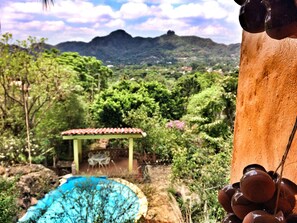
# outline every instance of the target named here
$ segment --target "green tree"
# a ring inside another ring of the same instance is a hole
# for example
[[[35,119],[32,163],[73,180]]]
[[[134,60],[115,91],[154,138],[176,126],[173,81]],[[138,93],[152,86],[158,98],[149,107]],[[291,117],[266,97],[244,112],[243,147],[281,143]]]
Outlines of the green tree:
[[[22,41],[17,41],[13,45],[8,43],[12,40],[12,34],[4,34],[1,39],[0,48],[1,55],[0,70],[0,104],[1,129],[2,135],[11,135],[21,138],[26,138],[26,152],[28,155],[29,164],[32,160],[31,148],[32,140],[32,135],[34,135],[34,128],[39,125],[45,114],[53,105],[57,101],[63,98],[67,92],[71,92],[76,87],[72,85],[73,75],[70,70],[65,70],[53,59],[48,57],[42,52],[43,40],[37,41],[36,38],[30,37],[26,40]]]
[[[133,94],[133,91],[113,89],[108,89],[97,96],[91,108],[94,120],[97,125],[102,125],[106,127],[128,127],[127,123],[123,122],[123,117],[130,111],[138,108],[142,105],[146,107],[149,115],[153,114],[153,111],[157,109],[158,105],[154,102],[155,101],[146,94],[142,94],[138,92]]]
[[[187,114],[184,118],[192,127],[196,134],[199,134],[200,138],[204,140],[205,143],[214,148],[219,148],[224,141],[232,135],[233,125],[233,121],[235,117],[236,92],[237,90],[237,74],[235,73],[224,76],[210,73],[211,74],[204,74],[198,75],[198,81],[201,87],[201,91],[199,93],[192,95],[189,99],[187,110]]]
[[[174,94],[163,85],[157,82],[139,82],[126,80],[122,81],[98,95],[91,108],[94,117],[97,124],[102,124],[106,126],[129,126],[123,122],[123,118],[129,111],[137,109],[142,105],[146,107],[147,114],[150,118],[157,108],[164,119],[178,119],[182,114],[182,108],[177,102],[179,101]]]
[[[233,131],[234,127],[235,114],[236,106],[236,95],[238,83],[238,70],[234,72],[233,72],[226,76],[221,80],[221,85],[224,90],[223,93],[223,98],[225,102],[226,107],[225,105],[224,113],[226,116],[226,121],[228,125]]]
[[[94,99],[94,95],[107,88],[108,78],[112,77],[112,70],[105,66],[103,66],[102,61],[98,60],[94,57],[86,56],[82,56],[75,52],[67,52],[61,53],[55,49],[46,52],[56,59],[57,63],[64,66],[69,66],[70,69],[76,72],[79,82],[78,82],[83,88],[85,92],[87,92],[89,101],[92,101]]]
[[[158,103],[158,104],[160,108],[160,112],[163,118],[171,120],[180,119],[183,114],[183,105],[179,104],[179,95],[173,94],[166,86],[155,81],[151,81],[153,82],[145,82],[144,81],[143,86],[146,92],[148,92],[149,97],[153,98],[156,103]]]
[[[142,153],[146,153],[155,154],[158,159],[167,162],[171,162],[172,156],[172,148],[183,141],[181,137],[181,131],[175,131],[166,127],[167,120],[163,118],[157,109],[152,116],[147,115],[146,107],[142,106],[137,109],[129,111],[127,115],[124,117],[124,121],[131,126],[135,126],[141,129],[148,134],[141,140],[137,140],[135,148],[138,152]]]
[[[198,80],[198,77],[199,73],[195,73],[195,74],[184,75],[177,80],[173,88],[172,93],[174,96],[176,105],[177,104],[179,104],[179,107],[181,116],[186,114],[186,110],[190,96],[197,93],[201,90],[201,86]]]
[[[49,155],[56,155],[60,158],[69,156],[69,146],[67,146],[67,142],[61,138],[61,132],[69,129],[82,128],[86,126],[86,106],[87,106],[84,102],[84,98],[73,92],[68,95],[65,95],[65,98],[58,101],[45,113],[44,117],[40,123],[35,130],[35,138],[37,139],[40,146],[45,151],[50,151]],[[38,160],[42,160],[43,156],[41,154]]]
[[[204,141],[209,146],[219,149],[221,145],[227,137],[231,135],[230,129],[226,122],[226,117],[224,114],[224,110],[226,105],[223,96],[223,89],[220,87],[215,85],[209,88],[208,88],[193,96],[192,97],[189,102],[187,115],[183,118],[189,123],[192,128]]]
[[[198,79],[199,73],[195,73],[195,74],[184,75],[177,80],[175,85],[174,87],[174,91],[179,93],[179,95],[187,100],[191,95],[198,93],[201,89],[201,87]]]
[[[200,87],[200,89],[203,90],[210,87],[215,84],[218,84],[219,82],[223,77],[223,75],[216,73],[209,73],[207,72],[203,73],[199,73],[198,71],[197,76],[197,77]]]

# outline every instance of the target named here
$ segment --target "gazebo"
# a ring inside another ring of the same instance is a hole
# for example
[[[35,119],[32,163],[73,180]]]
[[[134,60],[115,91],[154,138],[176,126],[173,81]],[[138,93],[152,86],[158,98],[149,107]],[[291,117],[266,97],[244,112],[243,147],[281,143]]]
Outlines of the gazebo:
[[[73,129],[65,131],[61,133],[64,140],[73,140],[73,150],[74,160],[76,171],[79,171],[79,163],[82,159],[82,140],[93,139],[129,139],[129,148],[128,169],[130,173],[133,169],[133,138],[141,138],[146,136],[145,132],[138,128],[87,128],[85,129]]]

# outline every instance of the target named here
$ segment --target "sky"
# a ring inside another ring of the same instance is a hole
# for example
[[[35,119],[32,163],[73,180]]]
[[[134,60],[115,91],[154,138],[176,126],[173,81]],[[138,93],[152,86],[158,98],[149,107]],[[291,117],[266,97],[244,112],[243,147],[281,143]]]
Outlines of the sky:
[[[3,34],[7,32],[12,33],[15,40],[25,40],[29,36],[40,38],[47,38],[46,42],[53,45],[67,41],[81,41],[88,42],[97,36],[106,36],[115,30],[122,29],[134,37],[138,36],[145,37],[156,37],[165,34],[169,30],[174,31],[176,35],[183,36],[188,36],[192,35],[204,38],[209,38],[218,43],[228,44],[241,42],[241,38],[242,30],[239,23],[238,18],[240,6],[236,4],[233,0],[115,0],[111,1],[103,0],[54,0],[54,4],[45,10],[40,0],[0,0],[0,10],[1,32]]]

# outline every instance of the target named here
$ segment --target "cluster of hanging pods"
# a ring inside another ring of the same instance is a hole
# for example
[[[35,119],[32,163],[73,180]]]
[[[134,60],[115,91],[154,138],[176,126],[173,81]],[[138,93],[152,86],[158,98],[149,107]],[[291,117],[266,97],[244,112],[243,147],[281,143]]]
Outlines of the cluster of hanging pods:
[[[235,0],[235,2],[241,6],[240,11],[239,18],[240,24],[245,31],[252,33],[257,33],[265,31],[271,38],[278,39],[282,39],[288,37],[297,38],[297,0]]]
[[[223,219],[222,223],[297,223],[297,215],[292,213],[296,203],[295,195],[297,194],[297,185],[288,179],[280,177],[280,175],[273,171],[266,171],[264,167],[258,164],[251,164],[244,168],[242,177],[239,182],[227,185],[218,191],[218,201],[227,213],[226,217]]]

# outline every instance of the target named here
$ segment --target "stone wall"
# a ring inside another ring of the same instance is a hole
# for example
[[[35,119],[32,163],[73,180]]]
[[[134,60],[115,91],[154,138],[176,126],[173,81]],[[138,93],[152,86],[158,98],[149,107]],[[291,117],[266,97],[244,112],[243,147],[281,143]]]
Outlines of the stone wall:
[[[231,183],[239,181],[242,174],[242,169],[247,165],[253,163],[258,163],[264,166],[268,170],[275,170],[277,166],[280,162],[285,149],[297,115],[297,39],[288,38],[281,40],[275,40],[267,36],[265,32],[257,34],[251,34],[243,31],[242,41],[237,101],[234,137],[234,146],[231,173]],[[297,135],[296,135],[289,154],[284,171],[284,176],[297,183]]]

